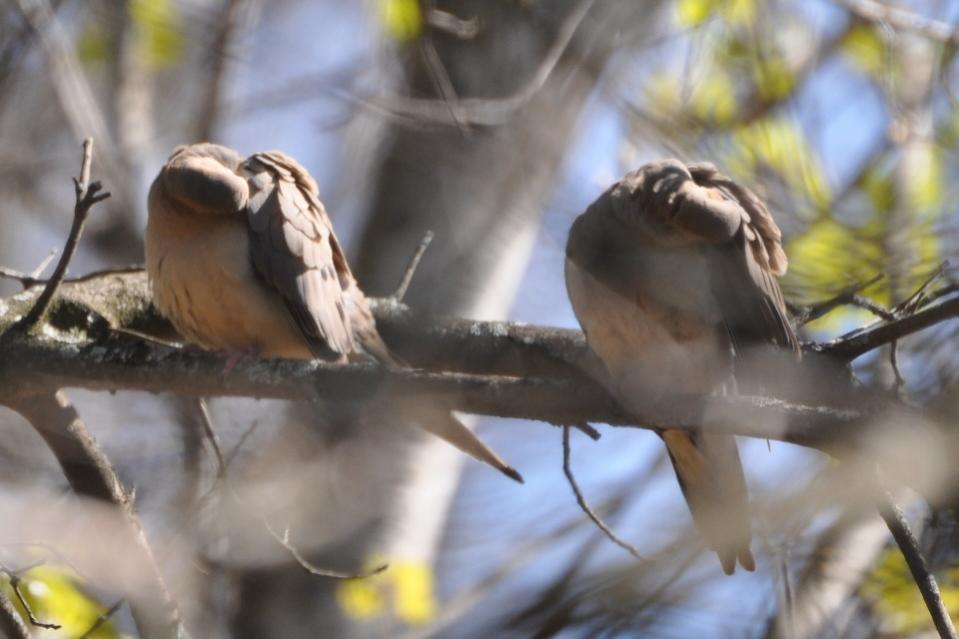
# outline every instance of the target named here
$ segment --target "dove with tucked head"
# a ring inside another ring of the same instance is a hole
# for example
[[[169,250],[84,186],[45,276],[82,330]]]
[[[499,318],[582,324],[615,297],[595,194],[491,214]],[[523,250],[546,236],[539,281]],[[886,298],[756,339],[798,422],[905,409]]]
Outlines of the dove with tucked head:
[[[568,237],[565,272],[568,295],[591,348],[606,366],[608,388],[624,407],[640,413],[644,404],[683,394],[709,395],[736,381],[754,353],[770,349],[798,355],[798,345],[776,277],[785,273],[787,264],[779,229],[761,199],[705,163],[688,164],[671,159],[645,165],[616,182],[575,220]],[[675,428],[660,431],[695,524],[708,547],[717,553],[725,573],[732,574],[737,561],[748,570],[754,569],[747,487],[734,436],[710,433],[707,428],[694,433]]]
[[[367,300],[351,272],[320,198],[316,182],[294,159],[278,151],[258,152],[245,159],[232,149],[207,143],[177,147],[149,189],[146,262],[155,304],[189,342],[210,349],[261,356],[345,362],[360,350],[389,367],[401,366],[381,338]],[[448,411],[419,406],[414,410],[400,409],[400,415],[411,416],[416,424],[520,482],[521,476]]]

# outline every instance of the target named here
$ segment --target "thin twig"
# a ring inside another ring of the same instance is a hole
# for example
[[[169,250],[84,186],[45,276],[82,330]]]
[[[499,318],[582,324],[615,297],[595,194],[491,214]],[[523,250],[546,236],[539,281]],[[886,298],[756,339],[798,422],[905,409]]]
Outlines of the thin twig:
[[[57,629],[61,628],[61,624],[51,623],[46,623],[39,621],[20,589],[22,579],[18,573],[29,569],[29,567],[19,571],[14,571],[4,565],[0,565],[0,571],[8,577],[12,589],[18,601],[27,615],[29,623],[34,626],[46,629]]]
[[[563,471],[574,493],[579,506],[601,531],[614,543],[624,549],[640,561],[647,561],[636,547],[624,541],[616,535],[602,519],[591,509],[581,491],[571,469],[570,460],[569,426],[563,426]]]
[[[19,282],[24,290],[33,286],[44,283],[47,281],[41,277],[43,272],[56,255],[56,249],[52,249],[48,254],[34,270],[29,273],[25,273],[14,269],[0,267],[0,278],[15,280]]]
[[[578,422],[569,425],[578,430],[594,441],[599,441],[601,438],[601,433],[587,422]]]
[[[796,313],[796,323],[801,326],[819,318],[825,315],[838,307],[851,303],[853,299],[857,294],[881,280],[885,275],[879,274],[866,281],[855,284],[841,291],[833,297],[824,301],[815,304],[804,309],[799,309]]]
[[[925,293],[928,289],[930,285],[941,277],[950,265],[949,261],[945,259],[937,268],[924,282],[916,291],[905,300],[896,306],[893,310],[896,314],[904,314],[913,312],[920,307],[925,299]]]
[[[29,629],[24,622],[22,616],[16,608],[11,600],[4,592],[0,591],[0,632],[8,639],[30,639],[30,633]]]
[[[432,28],[452,36],[461,40],[472,40],[479,34],[480,28],[480,24],[478,18],[474,16],[468,19],[459,18],[451,13],[433,7],[426,12],[426,22],[428,26]]]
[[[100,193],[102,186],[99,182],[90,183],[90,172],[92,160],[93,141],[91,137],[83,141],[83,156],[79,178],[74,178],[75,195],[74,219],[66,244],[53,274],[33,306],[21,323],[21,328],[28,330],[41,321],[66,274],[67,268],[75,253],[88,214],[93,205],[110,197],[110,192]]]
[[[87,639],[92,636],[92,634],[113,616],[125,602],[125,599],[121,599],[116,602],[95,620],[91,627],[81,635],[80,635],[78,639]]]
[[[937,583],[922,554],[918,541],[912,532],[903,514],[890,494],[883,489],[878,500],[878,510],[890,531],[902,554],[910,570],[940,637],[944,639],[959,639],[944,603]]]
[[[848,304],[869,311],[881,319],[887,321],[893,321],[899,317],[896,313],[887,309],[874,301],[859,295],[853,295]]]
[[[475,125],[497,126],[506,123],[518,112],[527,106],[548,81],[569,46],[595,0],[580,0],[568,14],[558,30],[556,38],[530,80],[517,93],[501,98],[464,98],[456,100],[454,105],[460,118],[460,122],[453,122],[459,127],[464,122]],[[429,98],[409,98],[397,95],[386,98],[369,106],[380,107],[389,115],[411,118],[415,120],[440,124],[449,124],[449,105],[446,101]]]
[[[254,420],[246,430],[241,435],[236,444],[225,459],[225,465],[228,467],[239,453],[247,440],[261,423],[260,420]]]
[[[214,429],[212,419],[204,397],[199,397],[195,399],[195,406],[199,415],[204,434],[214,452],[217,462],[217,477],[220,478],[226,476],[227,468],[218,437]]]
[[[959,317],[959,296],[931,304],[916,313],[891,321],[879,323],[844,335],[832,341],[814,346],[810,349],[850,360],[876,348],[939,323],[946,319]]]
[[[39,278],[53,260],[57,254],[57,249],[51,249],[46,256],[40,263],[30,274],[32,278]]]
[[[261,520],[269,533],[280,545],[286,549],[297,563],[306,571],[312,575],[341,580],[367,578],[383,572],[388,568],[388,564],[382,564],[369,571],[354,574],[322,569],[309,562],[289,540],[289,529],[284,529],[283,536],[279,535],[266,519],[261,516]]]
[[[911,31],[941,42],[959,44],[959,29],[947,22],[931,19],[905,9],[873,0],[837,0],[845,7],[860,18],[872,22],[884,24],[897,29]]]
[[[433,239],[434,235],[432,231],[427,231],[424,236],[409,262],[402,278],[391,298],[397,302],[402,302],[406,294],[416,270],[422,258]]]

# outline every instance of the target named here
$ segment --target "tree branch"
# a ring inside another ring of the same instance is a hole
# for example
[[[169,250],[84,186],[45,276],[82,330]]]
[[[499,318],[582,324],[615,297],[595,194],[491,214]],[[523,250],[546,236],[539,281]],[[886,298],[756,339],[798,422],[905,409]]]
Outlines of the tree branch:
[[[66,274],[67,268],[75,253],[88,214],[93,205],[110,197],[110,193],[99,193],[102,187],[99,182],[90,183],[90,171],[92,160],[92,138],[87,138],[83,144],[83,156],[79,177],[74,179],[76,197],[73,222],[66,244],[53,274],[33,306],[22,322],[21,328],[28,330],[41,321]]]
[[[9,639],[30,639],[30,632],[12,601],[4,592],[0,592],[0,633]]]
[[[902,512],[888,492],[883,491],[879,500],[878,509],[906,561],[941,639],[959,639],[943,600],[937,583],[922,554],[918,541],[912,532]]]
[[[851,360],[876,348],[949,319],[959,317],[959,297],[953,297],[943,301],[937,302],[913,314],[895,320],[878,323],[853,332],[830,342],[818,345],[813,345],[810,349],[847,360]]]

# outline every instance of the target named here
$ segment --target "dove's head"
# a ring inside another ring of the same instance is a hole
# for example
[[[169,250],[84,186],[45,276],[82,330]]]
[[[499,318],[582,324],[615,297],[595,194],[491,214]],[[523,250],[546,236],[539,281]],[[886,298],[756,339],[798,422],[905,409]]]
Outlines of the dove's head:
[[[234,171],[240,166],[242,159],[240,155],[234,150],[225,146],[213,143],[204,142],[190,145],[180,145],[174,148],[168,162],[176,158],[197,157],[207,157],[212,158],[219,162],[224,166]]]
[[[626,232],[635,230],[661,239],[674,236],[674,231],[669,228],[669,223],[674,214],[677,195],[687,188],[695,186],[692,176],[684,163],[675,159],[665,159],[645,165],[627,174],[613,186],[609,193],[611,200],[613,215]]]

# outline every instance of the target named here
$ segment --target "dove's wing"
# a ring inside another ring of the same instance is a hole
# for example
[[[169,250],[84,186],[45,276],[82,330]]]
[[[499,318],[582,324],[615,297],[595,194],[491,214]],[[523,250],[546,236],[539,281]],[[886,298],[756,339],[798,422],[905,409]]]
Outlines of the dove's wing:
[[[318,197],[318,190],[312,178],[295,160],[279,152],[255,153],[242,164],[241,171],[248,176],[250,187],[248,210],[251,257],[255,269],[265,282],[280,293],[296,323],[315,355],[325,359],[341,359],[353,350],[353,340],[350,322],[343,297],[343,285],[352,282],[352,277],[327,215]]]

